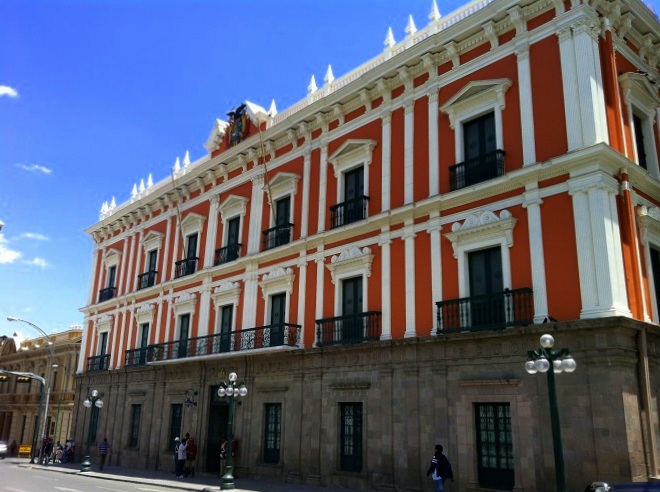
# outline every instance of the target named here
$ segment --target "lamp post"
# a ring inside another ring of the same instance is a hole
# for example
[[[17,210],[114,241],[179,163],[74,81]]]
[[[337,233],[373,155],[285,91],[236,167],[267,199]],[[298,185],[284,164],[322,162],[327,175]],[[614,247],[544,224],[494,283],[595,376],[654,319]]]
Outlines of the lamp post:
[[[573,373],[576,369],[576,363],[567,348],[552,350],[554,343],[554,339],[550,334],[545,334],[540,337],[540,348],[528,352],[529,359],[525,364],[525,368],[529,374],[542,373],[547,373],[547,379],[549,398],[551,423],[554,453],[557,492],[566,492],[566,482],[559,414],[554,373]]]
[[[81,473],[91,471],[91,465],[90,450],[91,442],[92,420],[92,415],[90,415],[89,429],[88,430],[86,448],[86,453],[82,463]],[[86,398],[83,402],[84,408],[90,408],[93,406],[99,409],[103,407],[104,403],[102,399],[102,395],[95,388]],[[93,414],[93,409],[91,413]]]
[[[58,364],[54,360],[54,350],[53,343],[45,331],[36,325],[28,321],[12,316],[8,316],[7,320],[11,322],[15,321],[25,323],[38,331],[45,339],[50,351],[46,377],[43,383],[46,388],[46,400],[44,414],[42,421],[42,425],[41,440],[48,436],[46,430],[49,405],[50,393],[50,382],[52,368],[57,368]],[[43,464],[43,443],[40,447],[39,456],[39,463]],[[42,405],[40,404],[39,414],[42,410]]]
[[[224,475],[221,480],[221,490],[235,489],[233,471],[233,428],[234,406],[238,396],[245,397],[248,391],[244,383],[237,383],[237,375],[234,371],[229,374],[229,383],[222,382],[217,393],[219,397],[226,397],[229,404],[227,430],[227,435],[228,443],[230,448],[227,452],[227,463]]]

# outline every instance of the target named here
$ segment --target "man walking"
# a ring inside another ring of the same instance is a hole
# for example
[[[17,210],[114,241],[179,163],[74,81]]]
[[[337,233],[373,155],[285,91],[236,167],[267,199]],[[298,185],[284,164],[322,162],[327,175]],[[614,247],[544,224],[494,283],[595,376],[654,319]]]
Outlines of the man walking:
[[[186,457],[186,442],[180,442],[177,449],[177,478],[183,478],[183,471],[185,463]]]
[[[449,479],[453,479],[453,474],[451,465],[446,456],[442,453],[443,449],[443,445],[437,444],[435,446],[435,451],[430,463],[430,466],[426,474],[427,476],[431,475],[434,481],[434,492],[445,492],[444,484],[444,480]]]
[[[104,466],[106,459],[110,446],[106,437],[98,446],[100,462],[100,471],[103,471]]]

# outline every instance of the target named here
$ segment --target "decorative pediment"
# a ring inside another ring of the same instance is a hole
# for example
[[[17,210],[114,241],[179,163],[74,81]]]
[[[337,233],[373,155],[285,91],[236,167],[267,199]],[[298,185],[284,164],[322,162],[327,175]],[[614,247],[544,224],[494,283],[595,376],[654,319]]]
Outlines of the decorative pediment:
[[[297,190],[297,184],[300,179],[300,175],[293,173],[279,172],[269,183],[269,188],[272,197],[279,197],[289,195],[295,195]]]
[[[501,111],[505,108],[505,93],[512,84],[511,79],[494,79],[492,80],[472,81],[467,84],[445,103],[440,109],[449,116],[451,128],[454,128],[456,119],[463,115],[477,112],[482,108],[487,108],[497,105]]]
[[[114,316],[111,314],[104,314],[95,319],[95,326],[97,334],[104,332],[108,332],[111,331],[114,319]]]
[[[263,123],[268,121],[269,116],[267,111],[262,107],[258,105],[246,100],[244,104],[245,104],[246,108],[246,113],[255,124]]]
[[[226,131],[229,125],[228,122],[218,119],[217,118],[207,141],[204,145],[210,154],[220,146],[224,137]]]
[[[640,229],[640,240],[645,245],[649,245],[650,240],[656,242],[660,242],[660,208],[656,207],[639,206],[637,210],[637,219]]]
[[[194,311],[194,308],[197,301],[197,293],[185,291],[181,295],[174,297],[173,302],[173,307],[174,311],[177,316],[181,313],[190,312]]]
[[[135,310],[134,315],[136,320],[139,325],[146,323],[152,323],[153,317],[155,310],[155,303],[143,303]]]
[[[223,282],[213,289],[211,296],[212,299],[216,308],[224,305],[231,304],[238,305],[240,297],[241,285],[239,282]]]
[[[340,173],[349,168],[362,164],[366,166],[371,165],[373,151],[377,143],[375,140],[363,139],[349,139],[342,144],[333,154],[328,157],[328,161],[333,165],[334,171],[334,176],[338,177]]]
[[[645,112],[648,117],[655,118],[656,107],[660,106],[660,99],[653,85],[649,80],[646,74],[642,73],[633,73],[629,72],[619,76],[620,83],[624,90],[624,99],[629,104],[633,104],[641,111]]]
[[[285,292],[291,294],[293,290],[293,283],[295,279],[295,273],[291,267],[286,268],[280,267],[274,268],[274,270],[263,275],[259,285],[262,290],[262,295],[265,301],[269,297],[267,296],[277,293]]]
[[[476,243],[494,238],[503,237],[506,239],[506,243],[509,247],[513,247],[513,229],[517,221],[508,210],[502,210],[498,216],[491,211],[484,211],[475,213],[470,215],[462,222],[455,222],[452,226],[452,232],[444,235],[452,242],[454,253],[454,257],[458,258],[458,250],[460,246],[466,243]]]
[[[105,252],[103,259],[104,263],[107,268],[118,265],[122,255],[122,251],[114,248],[108,248]]]
[[[183,232],[186,236],[195,232],[201,232],[203,224],[206,219],[207,218],[203,216],[195,213],[189,213],[181,222],[181,227]]]
[[[161,247],[164,236],[165,235],[161,233],[156,231],[149,231],[142,239],[142,244],[145,254],[156,249],[160,249]]]
[[[332,257],[330,263],[326,266],[331,273],[333,285],[338,278],[344,278],[352,276],[365,275],[368,277],[371,275],[371,266],[374,256],[371,252],[371,249],[367,247],[360,249],[355,246],[349,246],[339,254]]]
[[[249,202],[249,198],[235,195],[231,195],[223,201],[219,208],[223,225],[227,219],[237,216],[237,215],[244,216],[246,212],[247,203]]]

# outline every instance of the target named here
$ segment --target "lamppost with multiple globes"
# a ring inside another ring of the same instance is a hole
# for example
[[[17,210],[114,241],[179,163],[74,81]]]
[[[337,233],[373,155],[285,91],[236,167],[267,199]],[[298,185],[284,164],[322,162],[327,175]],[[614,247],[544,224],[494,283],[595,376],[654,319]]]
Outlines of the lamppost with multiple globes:
[[[30,326],[39,332],[44,337],[50,351],[46,377],[45,376],[44,386],[46,386],[46,396],[45,409],[43,418],[38,418],[42,423],[41,442],[36,444],[40,444],[39,459],[39,463],[42,464],[44,456],[43,455],[44,447],[43,439],[47,437],[47,421],[51,388],[50,378],[51,378],[52,369],[56,369],[59,365],[55,361],[53,342],[45,331],[33,323],[13,316],[8,316],[7,320],[11,322],[21,322]],[[39,413],[41,413],[41,404],[40,406]],[[45,458],[49,461],[49,456]]]
[[[82,463],[81,471],[84,472],[91,471],[91,467],[90,448],[91,444],[93,415],[94,415],[94,409],[92,409],[87,437],[86,450],[86,454]],[[96,390],[92,390],[83,402],[84,408],[90,408],[93,406],[97,409],[101,409],[104,404],[103,400],[101,399],[103,395]]]
[[[229,383],[222,382],[217,392],[219,397],[226,397],[229,403],[227,429],[227,438],[229,448],[226,453],[227,457],[227,463],[224,475],[221,480],[221,490],[234,489],[233,462],[232,456],[233,452],[233,427],[234,407],[237,396],[245,397],[248,391],[244,383],[237,383],[238,375],[234,372],[229,373]]]
[[[528,352],[529,359],[525,364],[525,368],[529,374],[547,373],[547,380],[549,396],[550,412],[555,464],[557,492],[566,492],[566,482],[558,405],[554,373],[573,373],[576,369],[576,363],[567,348],[553,350],[554,339],[550,334],[545,334],[540,337],[541,347]]]

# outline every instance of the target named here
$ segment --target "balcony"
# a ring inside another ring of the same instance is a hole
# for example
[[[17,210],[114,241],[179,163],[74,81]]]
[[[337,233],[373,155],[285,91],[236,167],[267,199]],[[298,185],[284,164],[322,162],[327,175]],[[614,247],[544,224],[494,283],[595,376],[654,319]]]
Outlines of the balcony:
[[[240,255],[241,247],[242,246],[239,242],[235,244],[230,244],[224,247],[215,250],[214,261],[215,266],[233,261],[237,259]]]
[[[137,288],[140,290],[150,287],[154,286],[156,282],[157,271],[150,271],[138,275],[138,284]]]
[[[151,345],[146,348],[147,354],[147,362],[181,359],[192,357],[260,349],[283,346],[298,347],[300,340],[300,334],[301,326],[287,323],[270,325],[183,340],[178,340],[161,344]],[[133,362],[136,359],[136,355],[131,354]],[[127,361],[129,355],[127,350]]]
[[[365,219],[367,217],[368,209],[368,203],[369,197],[365,196],[361,196],[361,197],[343,202],[330,207],[331,215],[331,228],[335,228]]]
[[[178,278],[193,274],[196,272],[198,259],[197,257],[193,258],[189,258],[175,262],[175,278]]]
[[[507,290],[498,293],[437,302],[437,316],[438,324],[437,333],[466,332],[494,330],[512,326],[519,326],[533,324],[533,290],[528,288]]]
[[[295,225],[291,223],[276,226],[267,230],[263,231],[263,250],[268,250],[291,242],[293,225]]]
[[[106,355],[92,356],[87,358],[87,372],[95,372],[108,370],[110,358],[110,354],[104,354]]]
[[[99,302],[103,302],[111,299],[115,297],[116,292],[116,288],[114,287],[105,287],[107,288],[100,289],[99,292]]]
[[[472,159],[468,160],[450,167],[450,191],[456,190],[504,175],[504,160],[505,152],[502,150],[496,150]]]
[[[366,341],[379,340],[381,333],[381,312],[372,311],[353,315],[343,316],[316,320],[317,334],[317,345],[320,346],[356,343]]]
[[[148,352],[148,346],[143,348],[133,349],[126,350],[125,357],[125,366],[133,366],[142,365],[146,364],[147,360]]]

